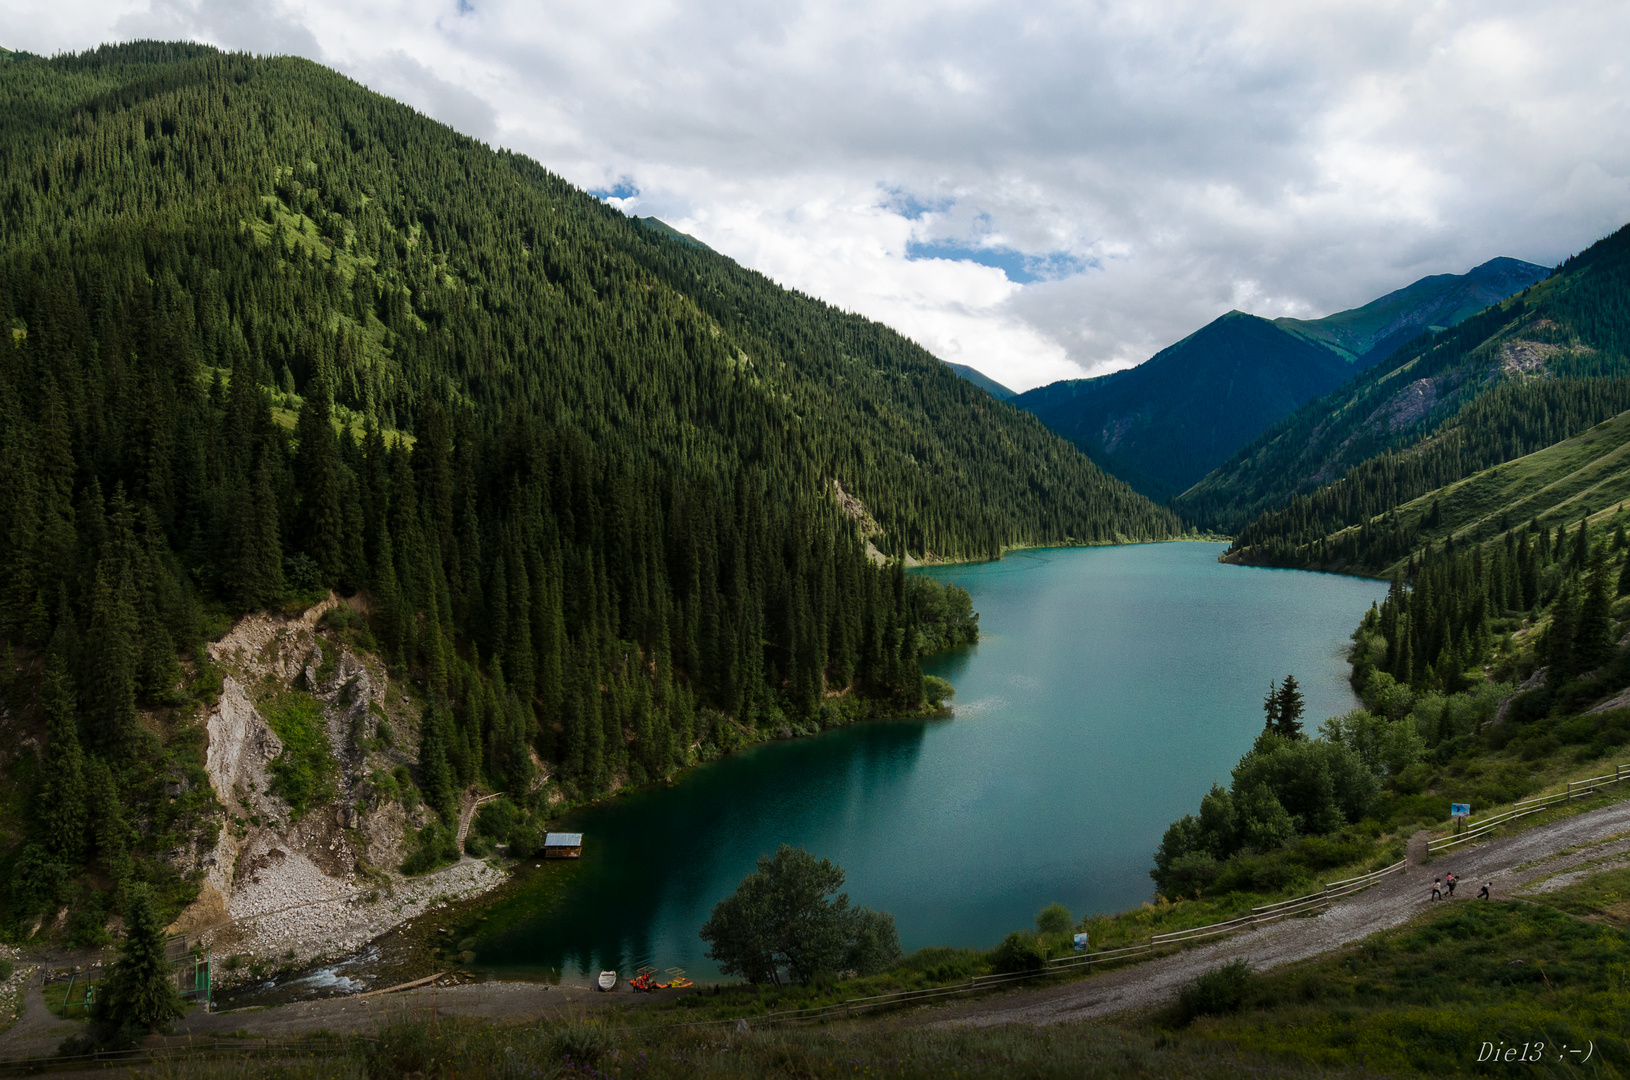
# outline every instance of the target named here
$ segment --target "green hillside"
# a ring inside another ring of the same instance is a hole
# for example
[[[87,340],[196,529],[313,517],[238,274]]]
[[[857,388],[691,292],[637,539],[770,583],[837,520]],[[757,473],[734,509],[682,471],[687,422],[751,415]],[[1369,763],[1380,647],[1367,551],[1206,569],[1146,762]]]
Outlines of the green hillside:
[[[1410,560],[1434,545],[1481,543],[1499,536],[1516,525],[1571,526],[1589,516],[1594,528],[1609,519],[1630,496],[1630,412],[1625,412],[1552,446],[1430,491],[1358,526],[1350,526],[1290,548],[1269,542],[1259,547],[1238,546],[1227,555],[1231,562],[1302,566],[1387,577],[1408,572]]]
[[[635,219],[649,229],[685,245],[711,252],[711,248],[691,235],[682,232],[653,216]]]
[[[1542,449],[1630,408],[1630,369],[1625,359],[1630,340],[1630,231],[1622,230],[1566,262],[1552,277],[1440,334],[1425,336],[1324,398],[1312,401],[1266,431],[1176,501],[1175,506],[1191,520],[1239,535],[1240,547],[1293,547],[1363,521],[1479,471]]]
[[[1015,391],[981,373],[977,369],[964,365],[946,362],[947,366],[959,375],[985,391],[998,400],[1006,400],[1015,397]]]
[[[869,559],[854,519],[868,513],[885,553],[986,558],[1008,545],[1167,538],[1180,525],[1026,415],[1002,406],[889,329],[784,289],[712,252],[617,213],[523,157],[491,150],[306,60],[229,55],[201,45],[141,43],[0,65],[0,537],[0,695],[31,743],[1,759],[8,799],[0,807],[0,931],[23,934],[88,888],[118,908],[134,881],[161,885],[168,906],[187,894],[160,856],[205,828],[211,814],[200,723],[220,684],[200,646],[245,611],[302,608],[331,589],[365,594],[368,640],[429,700],[414,782],[445,818],[464,785],[529,791],[536,754],[570,798],[646,781],[755,737],[924,708],[920,657],[975,633],[965,597]]]

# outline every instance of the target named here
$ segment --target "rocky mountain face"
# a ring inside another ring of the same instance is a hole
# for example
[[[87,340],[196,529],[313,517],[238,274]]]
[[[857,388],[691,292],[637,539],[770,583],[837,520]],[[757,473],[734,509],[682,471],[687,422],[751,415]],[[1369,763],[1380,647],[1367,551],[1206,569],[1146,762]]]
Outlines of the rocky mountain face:
[[[240,620],[229,634],[209,646],[209,656],[222,669],[222,691],[207,720],[206,771],[223,816],[216,845],[193,856],[203,876],[198,898],[171,928],[210,945],[218,955],[238,956],[248,962],[302,962],[352,953],[376,935],[445,898],[473,895],[496,885],[504,874],[485,862],[469,858],[430,874],[408,879],[397,870],[434,813],[414,796],[410,781],[421,706],[413,687],[392,681],[380,659],[352,647],[334,624],[350,609],[334,596],[294,617],[258,613]],[[297,713],[317,720],[317,754],[329,758],[314,798],[304,806],[292,805],[278,776],[291,751],[275,729],[281,715]]]

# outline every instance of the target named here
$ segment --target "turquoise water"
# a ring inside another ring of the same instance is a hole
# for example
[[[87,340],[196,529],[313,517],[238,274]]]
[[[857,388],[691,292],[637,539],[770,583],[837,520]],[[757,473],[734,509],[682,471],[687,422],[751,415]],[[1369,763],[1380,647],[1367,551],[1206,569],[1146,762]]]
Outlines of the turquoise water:
[[[791,842],[841,864],[852,902],[892,912],[907,950],[930,944],[987,947],[1055,900],[1079,914],[1123,909],[1149,899],[1151,855],[1169,821],[1193,809],[1212,780],[1222,780],[1259,731],[1269,681],[1293,672],[1304,688],[1310,725],[1356,704],[1345,680],[1344,647],[1363,610],[1384,595],[1385,583],[1330,575],[1221,565],[1218,544],[1182,543],[1024,552],[996,563],[936,569],[933,575],[968,589],[981,616],[982,642],[923,665],[957,687],[951,719],[865,724],[808,739],[768,744],[691,771],[675,782],[583,810],[562,826],[586,834],[582,860],[543,866],[511,897],[494,906],[477,945],[477,967],[512,975],[561,968],[568,977],[614,968],[682,966],[698,979],[715,974],[696,931],[762,853]]]

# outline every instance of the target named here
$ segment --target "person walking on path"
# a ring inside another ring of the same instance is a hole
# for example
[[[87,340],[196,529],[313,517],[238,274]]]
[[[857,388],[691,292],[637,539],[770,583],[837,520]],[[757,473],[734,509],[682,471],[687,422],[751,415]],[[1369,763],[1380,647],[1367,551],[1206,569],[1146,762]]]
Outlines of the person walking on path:
[[[1492,887],[1492,882],[1490,881],[1481,888],[1478,899],[1487,900],[1491,899],[1490,891]]]
[[[1442,899],[1442,882],[1440,878],[1435,878],[1432,887],[1430,900],[1434,901],[1438,901]]]
[[[1455,875],[1451,872],[1447,872],[1445,876],[1445,881],[1447,893],[1447,898],[1452,899],[1457,881]]]

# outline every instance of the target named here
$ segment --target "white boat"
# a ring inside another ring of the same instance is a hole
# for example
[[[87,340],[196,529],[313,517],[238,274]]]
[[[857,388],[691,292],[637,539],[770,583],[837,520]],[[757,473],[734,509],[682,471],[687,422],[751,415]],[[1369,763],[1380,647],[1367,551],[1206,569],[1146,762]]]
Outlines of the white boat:
[[[600,973],[597,982],[598,988],[602,991],[611,991],[617,982],[617,973],[613,970],[605,970]]]

